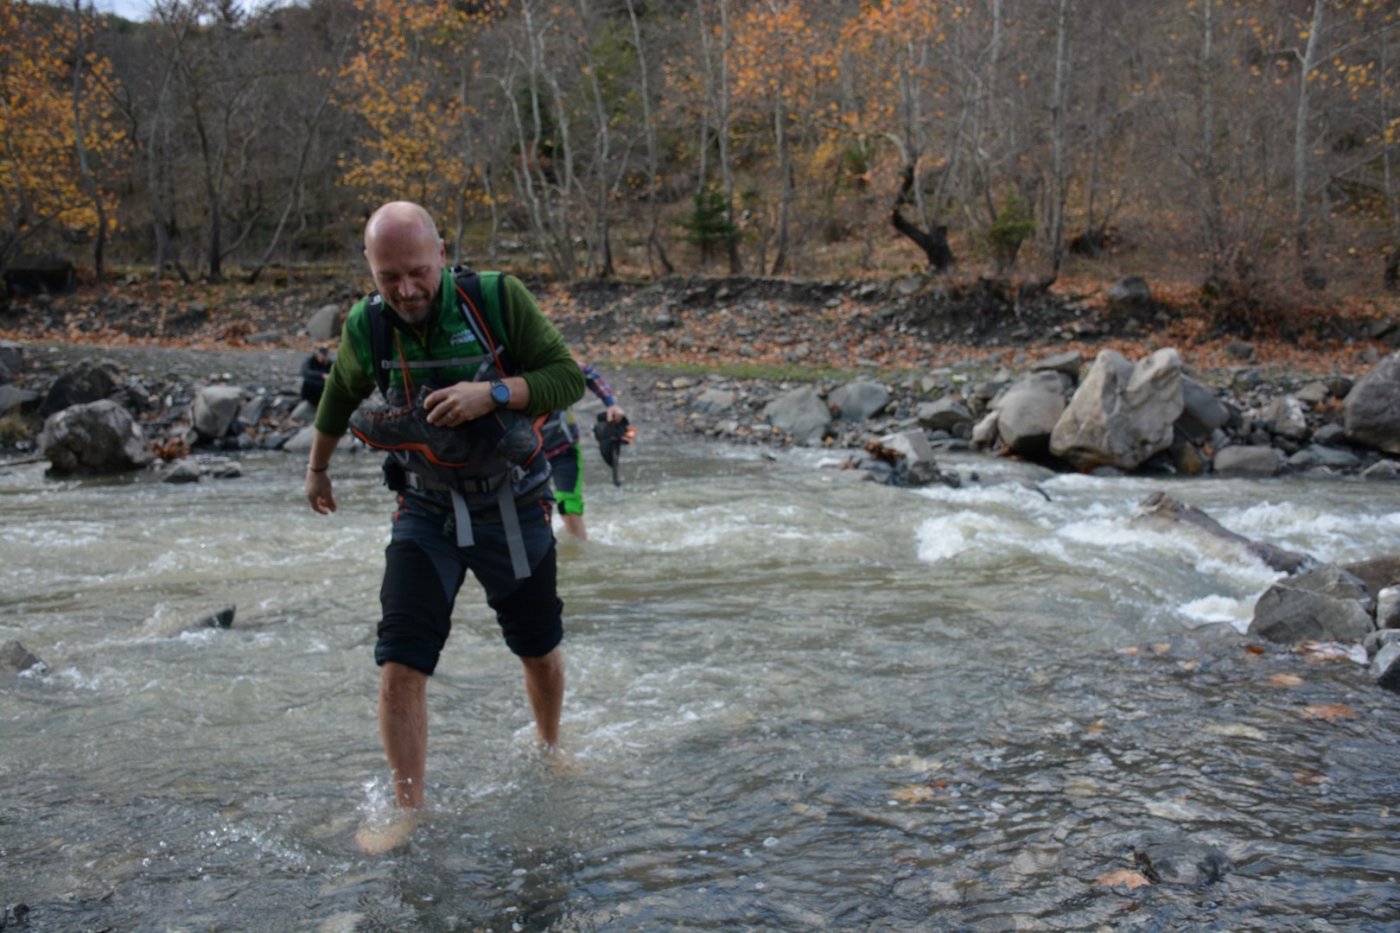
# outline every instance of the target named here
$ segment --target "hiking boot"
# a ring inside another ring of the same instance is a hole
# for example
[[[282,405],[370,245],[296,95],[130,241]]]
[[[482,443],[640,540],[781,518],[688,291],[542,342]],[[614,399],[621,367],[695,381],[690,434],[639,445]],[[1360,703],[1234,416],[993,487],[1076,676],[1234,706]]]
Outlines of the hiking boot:
[[[479,447],[470,443],[465,432],[434,426],[427,421],[427,414],[419,402],[402,408],[359,409],[352,415],[349,426],[352,433],[369,446],[380,449],[418,452],[439,463],[460,464],[468,463]]]
[[[480,465],[494,454],[514,464],[528,465],[540,449],[541,439],[529,420],[514,412],[495,412],[453,428],[435,426],[428,422],[422,399],[428,392],[424,389],[412,405],[399,408],[359,409],[352,415],[349,426],[353,434],[372,448],[419,452],[435,463],[452,466]]]

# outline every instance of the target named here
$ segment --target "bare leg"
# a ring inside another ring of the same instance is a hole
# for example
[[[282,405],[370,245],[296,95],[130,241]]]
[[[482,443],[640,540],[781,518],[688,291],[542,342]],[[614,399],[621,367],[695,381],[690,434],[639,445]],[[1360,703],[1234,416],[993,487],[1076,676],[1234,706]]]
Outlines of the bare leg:
[[[553,746],[558,744],[559,726],[565,689],[564,666],[560,650],[556,647],[546,655],[534,658],[521,658],[528,698],[532,708],[539,737],[546,745]]]
[[[562,518],[565,530],[579,540],[587,540],[588,538],[583,516],[578,514],[563,514]]]
[[[355,838],[365,851],[374,854],[386,852],[406,842],[417,824],[419,811],[423,803],[428,731],[426,700],[427,674],[394,662],[386,662],[381,667],[379,714],[381,737],[390,768],[399,815],[389,827],[362,829]]]

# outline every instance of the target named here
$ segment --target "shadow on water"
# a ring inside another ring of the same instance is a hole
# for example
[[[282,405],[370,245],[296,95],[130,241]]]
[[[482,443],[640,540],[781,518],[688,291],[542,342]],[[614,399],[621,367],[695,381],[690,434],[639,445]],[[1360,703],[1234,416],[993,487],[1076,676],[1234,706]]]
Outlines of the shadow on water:
[[[639,445],[620,490],[596,481],[589,491],[590,543],[560,543],[569,675],[564,764],[535,750],[518,674],[476,592],[465,589],[431,694],[430,819],[404,851],[374,860],[355,850],[353,831],[387,806],[371,649],[389,504],[372,457],[347,458],[336,469],[341,511],[328,520],[303,509],[296,465],[281,457],[249,457],[242,480],[189,487],[44,482],[40,466],[0,474],[0,496],[14,525],[0,549],[0,641],[19,639],[49,662],[49,672],[0,681],[0,902],[29,906],[28,929],[598,930],[755,929],[1382,929],[1400,915],[1400,704],[1350,661],[1246,648],[1236,629],[1274,575],[1247,555],[1131,521],[1151,482],[1060,477],[1043,480],[1050,502],[1016,485],[913,491],[862,485],[817,466],[819,454]],[[1344,482],[1205,483],[1178,484],[1172,492],[1245,534],[1342,562],[1400,551],[1400,494],[1386,486]],[[231,630],[187,628],[226,603],[239,606]]]

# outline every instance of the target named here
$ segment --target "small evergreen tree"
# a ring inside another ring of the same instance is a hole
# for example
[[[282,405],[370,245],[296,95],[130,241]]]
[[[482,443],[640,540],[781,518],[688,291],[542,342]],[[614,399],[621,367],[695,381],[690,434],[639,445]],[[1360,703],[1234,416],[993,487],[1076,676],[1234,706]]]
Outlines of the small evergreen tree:
[[[1013,267],[1021,246],[1034,232],[1035,226],[1030,207],[1026,200],[1013,192],[1004,199],[994,220],[987,232],[987,237],[999,274],[1003,274]]]
[[[729,211],[721,191],[715,185],[706,185],[694,194],[694,206],[690,216],[681,222],[687,232],[686,240],[700,249],[702,262],[707,264],[714,254],[727,252],[730,246],[737,240],[738,230],[729,217]]]

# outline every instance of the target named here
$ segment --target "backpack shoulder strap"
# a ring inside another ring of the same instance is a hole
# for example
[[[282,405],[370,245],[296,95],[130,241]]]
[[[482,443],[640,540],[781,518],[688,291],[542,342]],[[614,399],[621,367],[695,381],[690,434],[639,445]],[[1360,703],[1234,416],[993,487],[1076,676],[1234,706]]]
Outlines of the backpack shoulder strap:
[[[502,372],[514,373],[503,321],[503,310],[505,306],[504,274],[499,272],[479,273],[461,268],[453,270],[459,298],[459,306],[470,329],[475,332],[495,358]],[[490,288],[493,278],[495,288]]]
[[[387,399],[389,388],[387,371],[380,362],[389,358],[389,349],[393,341],[392,323],[383,312],[383,301],[378,295],[367,297],[364,311],[370,344],[373,374],[381,394]]]

